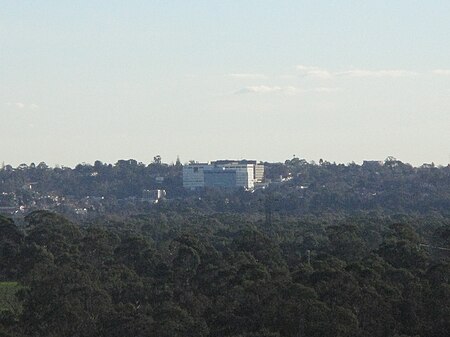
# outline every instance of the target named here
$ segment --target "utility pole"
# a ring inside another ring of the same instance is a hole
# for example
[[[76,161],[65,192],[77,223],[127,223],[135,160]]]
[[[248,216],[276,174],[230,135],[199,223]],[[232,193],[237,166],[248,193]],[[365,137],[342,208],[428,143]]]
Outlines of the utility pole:
[[[275,197],[273,192],[266,191],[266,194],[263,200],[264,200],[264,208],[266,225],[271,226],[272,224],[273,216],[273,212],[279,212],[279,208],[278,210],[275,203],[279,201],[279,199]]]
[[[266,200],[265,205],[265,220],[267,225],[270,226],[272,225],[272,209],[269,201]]]

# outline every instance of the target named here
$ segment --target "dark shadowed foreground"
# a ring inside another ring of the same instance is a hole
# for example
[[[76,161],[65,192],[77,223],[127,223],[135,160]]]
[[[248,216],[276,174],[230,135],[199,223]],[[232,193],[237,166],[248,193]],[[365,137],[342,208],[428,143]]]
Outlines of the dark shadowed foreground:
[[[39,211],[29,214],[18,228],[11,219],[0,217],[0,336],[135,336],[193,336],[321,336],[447,336],[450,330],[450,256],[445,247],[450,247],[450,220],[444,217],[394,216],[314,216],[275,218],[270,223],[246,215],[218,213],[214,214],[186,209],[182,211],[155,211],[147,215],[98,219],[89,225],[77,225],[54,213]]]

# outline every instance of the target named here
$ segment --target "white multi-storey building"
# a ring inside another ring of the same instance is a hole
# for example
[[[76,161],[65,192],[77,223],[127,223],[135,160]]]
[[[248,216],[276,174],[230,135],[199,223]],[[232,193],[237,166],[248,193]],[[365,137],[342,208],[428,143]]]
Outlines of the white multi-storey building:
[[[222,160],[209,163],[211,164],[202,163],[198,163],[186,165],[183,168],[183,186],[188,189],[195,189],[207,187],[213,187],[236,188],[243,187],[247,189],[253,189],[255,182],[261,182],[264,178],[264,165],[260,164],[256,164],[256,161],[240,161]]]
[[[204,181],[204,169],[209,170],[209,164],[205,163],[194,163],[196,164],[183,165],[183,187],[188,189],[192,189],[201,188],[205,186]]]

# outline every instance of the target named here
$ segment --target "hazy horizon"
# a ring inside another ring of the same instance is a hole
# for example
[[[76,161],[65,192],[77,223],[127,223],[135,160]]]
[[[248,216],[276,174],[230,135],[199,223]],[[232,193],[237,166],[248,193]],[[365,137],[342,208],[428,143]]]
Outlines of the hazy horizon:
[[[279,162],[293,157],[342,163],[383,160],[390,155],[415,166],[433,162],[438,166],[450,163],[450,46],[448,42],[450,2],[390,1],[255,1],[172,1],[168,2],[114,1],[43,1],[3,1],[0,13],[0,161],[15,166],[25,163],[72,166],[83,162],[92,163],[96,160],[111,163],[131,158],[148,164],[158,153],[166,163],[175,162],[178,154],[183,163],[193,160],[206,161],[224,158]]]
[[[154,159],[144,160],[140,160],[136,158],[132,158],[124,157],[125,158],[120,158],[110,161],[105,161],[98,159],[94,161],[86,161],[74,163],[68,165],[63,163],[51,163],[43,161],[27,162],[16,163],[0,162],[0,168],[9,165],[15,168],[24,164],[28,166],[31,164],[38,166],[41,162],[44,162],[49,168],[62,167],[75,168],[78,164],[85,165],[89,165],[93,166],[97,160],[106,165],[114,165],[121,160],[136,160],[137,163],[148,165],[154,162]],[[188,160],[184,160],[179,157],[174,159],[161,157],[161,164],[175,165],[178,158],[179,158],[182,165],[186,165],[193,161],[197,163],[208,163],[219,160],[234,160],[238,161],[243,160],[256,160],[257,162],[270,163],[283,163],[294,158],[295,157],[286,158],[279,160],[267,160],[255,158],[240,158],[230,157],[226,158],[219,157],[199,160],[194,158]],[[353,163],[358,165],[362,165],[364,161],[379,161],[383,163],[387,160],[387,157],[383,159],[376,159],[370,158],[357,161],[341,162],[335,161],[331,161],[325,158],[305,158],[296,156],[297,159],[305,160],[309,163],[314,163],[319,164],[321,159],[326,162],[339,165],[340,164],[349,165]],[[433,164],[437,167],[442,167],[450,164],[445,165],[433,162],[417,164],[404,161],[400,158],[392,157],[400,161],[403,163],[411,165],[414,167],[419,167],[425,164]]]

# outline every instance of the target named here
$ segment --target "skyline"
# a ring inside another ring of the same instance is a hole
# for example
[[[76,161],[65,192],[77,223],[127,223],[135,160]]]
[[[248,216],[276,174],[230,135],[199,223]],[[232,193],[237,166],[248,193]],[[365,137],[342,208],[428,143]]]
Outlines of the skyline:
[[[77,163],[99,161],[111,163],[130,158],[149,163],[157,153],[167,162],[175,161],[178,154],[183,162],[191,160],[205,161],[222,158],[282,161],[293,157],[342,163],[383,160],[390,155],[418,167],[424,163],[447,165],[450,161],[450,46],[448,42],[450,3],[443,1],[428,3],[400,0],[394,3],[387,1],[281,1],[210,2],[202,1],[139,2],[61,1],[19,2],[3,1],[0,16],[0,112],[1,124],[0,161],[16,166],[22,163],[40,162],[74,167]]]

